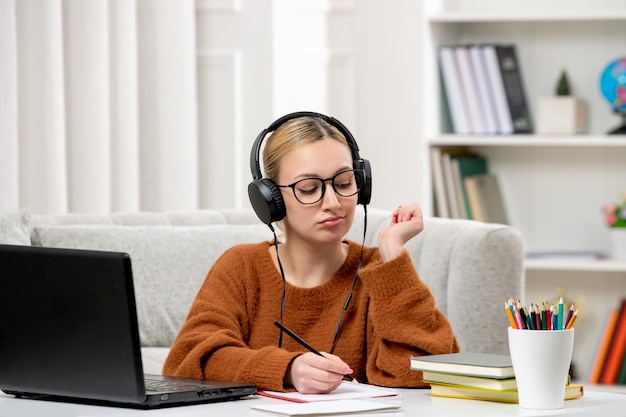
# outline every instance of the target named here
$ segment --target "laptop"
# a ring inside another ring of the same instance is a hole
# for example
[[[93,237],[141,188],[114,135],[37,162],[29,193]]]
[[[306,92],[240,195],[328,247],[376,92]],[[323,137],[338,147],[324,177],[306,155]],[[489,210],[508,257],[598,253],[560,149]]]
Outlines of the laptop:
[[[256,393],[255,384],[178,378],[143,374],[136,308],[130,257],[125,253],[85,250],[6,245],[0,245],[0,389],[6,393],[20,397],[47,399],[68,402],[91,403],[126,407],[153,408],[237,399]]]

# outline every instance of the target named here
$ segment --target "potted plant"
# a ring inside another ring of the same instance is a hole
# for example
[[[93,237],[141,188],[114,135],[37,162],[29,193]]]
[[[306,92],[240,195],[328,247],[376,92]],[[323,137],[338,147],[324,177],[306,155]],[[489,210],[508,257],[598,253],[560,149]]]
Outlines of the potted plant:
[[[605,222],[609,228],[612,250],[612,254],[615,259],[626,260],[626,192],[621,192],[619,196],[618,202],[605,204],[602,208]]]
[[[586,129],[586,107],[584,102],[580,99],[572,95],[572,92],[567,72],[563,70],[556,84],[554,96],[539,97],[537,106],[536,125],[536,132],[539,134],[570,134],[583,133]]]

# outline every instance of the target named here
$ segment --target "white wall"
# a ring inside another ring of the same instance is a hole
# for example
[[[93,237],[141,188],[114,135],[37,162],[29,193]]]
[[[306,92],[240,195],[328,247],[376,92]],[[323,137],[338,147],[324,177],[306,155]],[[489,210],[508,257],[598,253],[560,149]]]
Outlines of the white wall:
[[[296,110],[313,110],[331,115],[342,121],[351,131],[359,144],[361,156],[371,161],[373,174],[373,188],[372,207],[392,208],[409,201],[419,201],[421,193],[419,155],[420,93],[419,89],[420,71],[419,52],[415,48],[419,44],[420,28],[419,3],[409,0],[396,0],[391,8],[388,3],[374,0],[314,1],[274,0],[273,52],[274,117]]]
[[[413,0],[396,0],[392,3],[373,0],[101,0],[90,2],[75,0],[0,0],[0,76],[0,142],[3,150],[0,156],[0,212],[29,207],[36,213],[51,214],[72,211],[119,211],[249,207],[247,187],[251,180],[249,164],[250,149],[255,137],[277,117],[294,110],[314,110],[337,117],[351,130],[359,144],[362,157],[370,160],[373,170],[373,206],[389,209],[420,197],[419,156],[420,93],[419,88],[419,3]]]
[[[374,186],[372,206],[391,209],[409,201],[419,201],[422,195],[420,157],[421,94],[420,89],[420,54],[417,49],[420,42],[420,11],[419,2],[410,0],[396,0],[392,2],[370,0],[354,2],[358,5],[355,29],[360,61],[358,66],[357,115],[355,130],[364,156],[372,163]]]

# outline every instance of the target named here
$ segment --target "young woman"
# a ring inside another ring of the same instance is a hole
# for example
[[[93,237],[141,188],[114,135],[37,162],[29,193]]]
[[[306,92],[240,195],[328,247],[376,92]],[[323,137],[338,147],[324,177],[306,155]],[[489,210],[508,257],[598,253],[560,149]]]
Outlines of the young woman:
[[[284,210],[284,218],[277,224],[283,233],[282,240],[238,245],[226,251],[211,268],[172,347],[162,372],[167,375],[252,382],[260,389],[279,390],[297,390],[304,393],[325,393],[337,388],[346,374],[360,381],[383,386],[410,387],[424,386],[420,372],[410,370],[410,356],[455,352],[459,350],[448,321],[436,307],[431,291],[420,279],[403,244],[423,230],[422,212],[416,203],[399,206],[392,214],[389,227],[378,236],[378,247],[365,247],[344,238],[353,223],[359,194],[365,184],[365,174],[359,166],[355,170],[354,155],[344,133],[326,117],[313,114],[285,119],[268,138],[263,153],[265,178],[274,183]],[[274,325],[277,320],[321,352],[321,356],[307,350]]]

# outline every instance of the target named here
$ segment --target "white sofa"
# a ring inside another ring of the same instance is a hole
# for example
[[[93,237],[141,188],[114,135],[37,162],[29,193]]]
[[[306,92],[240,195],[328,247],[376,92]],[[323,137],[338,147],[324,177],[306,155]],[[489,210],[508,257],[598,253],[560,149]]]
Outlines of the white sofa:
[[[130,254],[135,281],[135,288],[145,372],[159,373],[169,347],[185,319],[189,307],[210,266],[225,249],[237,243],[258,241],[273,238],[269,228],[260,222],[251,210],[202,210],[159,213],[151,212],[96,214],[70,214],[38,217],[25,210],[0,216],[0,243],[122,251]],[[503,306],[507,297],[521,298],[524,283],[522,238],[519,232],[510,226],[462,220],[426,218],[424,231],[406,245],[421,277],[431,288],[438,307],[449,319],[463,351],[507,353],[507,320]],[[366,245],[376,245],[378,233],[389,225],[390,212],[368,208]],[[363,212],[360,208],[348,237],[361,243],[363,233]]]

